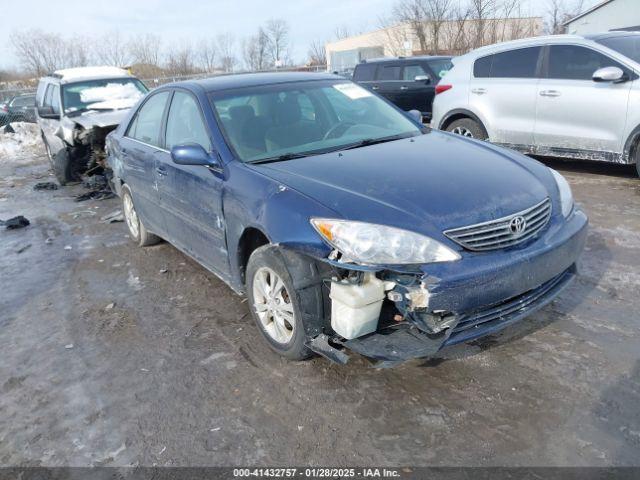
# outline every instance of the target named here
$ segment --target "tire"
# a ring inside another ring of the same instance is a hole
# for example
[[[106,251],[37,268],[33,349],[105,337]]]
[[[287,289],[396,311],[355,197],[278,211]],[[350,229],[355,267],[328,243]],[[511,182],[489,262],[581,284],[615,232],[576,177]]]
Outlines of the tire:
[[[640,178],[640,142],[639,140],[635,148],[635,164],[637,173]]]
[[[48,144],[45,139],[45,147],[55,176],[61,186],[65,186],[67,184],[78,180],[73,170],[69,154],[66,148],[62,149],[54,155],[52,155]]]
[[[127,185],[123,185],[122,190],[123,213],[129,233],[133,240],[141,247],[153,245],[161,241],[160,237],[157,236],[146,229],[135,210],[130,189]]]
[[[488,135],[484,127],[478,122],[470,118],[462,118],[455,121],[448,125],[446,131],[464,136],[470,138],[474,138],[480,140],[488,140]]]
[[[246,271],[246,286],[249,308],[259,329],[269,345],[276,353],[290,360],[303,360],[312,356],[313,352],[304,345],[307,340],[322,333],[324,321],[324,300],[322,290],[322,280],[316,262],[308,258],[272,245],[265,245],[255,250],[249,259]],[[264,285],[270,286],[270,292]]]

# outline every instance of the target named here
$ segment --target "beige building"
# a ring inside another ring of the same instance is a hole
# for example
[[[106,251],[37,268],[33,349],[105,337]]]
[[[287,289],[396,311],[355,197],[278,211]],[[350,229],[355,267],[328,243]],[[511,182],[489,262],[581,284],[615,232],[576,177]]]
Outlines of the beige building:
[[[428,54],[444,54],[459,55],[478,47],[503,41],[540,35],[543,29],[542,17],[526,17],[522,18],[494,19],[433,22],[426,22],[417,28],[410,24],[401,24],[346,38],[326,44],[326,51],[329,71],[347,72],[352,70],[356,64],[363,60],[376,57],[405,56]]]

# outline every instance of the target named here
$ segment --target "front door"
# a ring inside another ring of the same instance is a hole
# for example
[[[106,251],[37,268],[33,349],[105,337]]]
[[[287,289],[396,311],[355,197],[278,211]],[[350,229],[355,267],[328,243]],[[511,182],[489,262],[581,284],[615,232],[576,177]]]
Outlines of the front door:
[[[173,162],[170,152],[171,148],[178,145],[197,144],[209,152],[213,151],[209,133],[197,98],[187,91],[175,90],[167,118],[165,141],[166,150],[158,154],[158,185],[163,215],[170,241],[208,268],[224,276],[228,274],[229,267],[225,235],[225,224],[222,209],[222,191],[224,179],[221,171],[203,166],[180,165]]]
[[[400,78],[402,65],[388,62],[383,62],[378,65],[376,79],[372,88],[377,93],[396,105],[398,105],[401,100],[401,86],[404,82]]]
[[[403,110],[407,111],[415,109],[424,114],[430,113],[434,95],[434,80],[429,72],[419,63],[407,64],[403,66],[402,75],[402,80],[399,93],[399,100],[397,106]]]
[[[550,153],[541,150],[550,149],[554,150],[559,154],[569,151],[596,153],[600,158],[611,160],[613,155],[621,153],[623,146],[622,133],[625,128],[630,90],[632,82],[616,83],[597,83],[592,80],[593,73],[600,68],[611,66],[619,67],[629,75],[633,74],[628,69],[606,55],[586,47],[575,45],[553,45],[548,48],[548,57],[545,68],[545,74],[538,84],[535,133],[535,143],[540,153]]]

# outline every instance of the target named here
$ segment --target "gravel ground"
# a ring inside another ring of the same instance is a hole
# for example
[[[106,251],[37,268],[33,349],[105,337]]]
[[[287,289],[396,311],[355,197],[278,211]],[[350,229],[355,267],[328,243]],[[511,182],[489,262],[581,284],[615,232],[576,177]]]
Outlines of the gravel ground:
[[[640,183],[631,167],[554,163],[569,179],[576,197],[590,215],[591,227],[578,279],[559,299],[526,321],[497,336],[442,352],[441,358],[411,362],[390,370],[377,370],[357,356],[344,368],[320,359],[290,363],[273,354],[259,337],[242,298],[167,243],[141,250],[127,238],[124,223],[102,224],[99,218],[119,207],[118,199],[74,203],[72,195],[84,192],[80,185],[53,191],[32,191],[34,183],[52,179],[39,147],[32,147],[17,161],[0,161],[0,219],[22,214],[32,221],[26,229],[0,232],[0,466],[174,465],[187,466],[255,464],[260,465],[526,465],[640,465],[640,195]]]

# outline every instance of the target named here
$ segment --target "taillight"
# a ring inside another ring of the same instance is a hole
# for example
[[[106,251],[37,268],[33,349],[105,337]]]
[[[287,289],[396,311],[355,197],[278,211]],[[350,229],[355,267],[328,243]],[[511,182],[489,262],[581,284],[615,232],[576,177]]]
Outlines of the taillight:
[[[437,84],[435,87],[435,93],[436,95],[444,92],[452,88],[452,85],[448,84]]]

